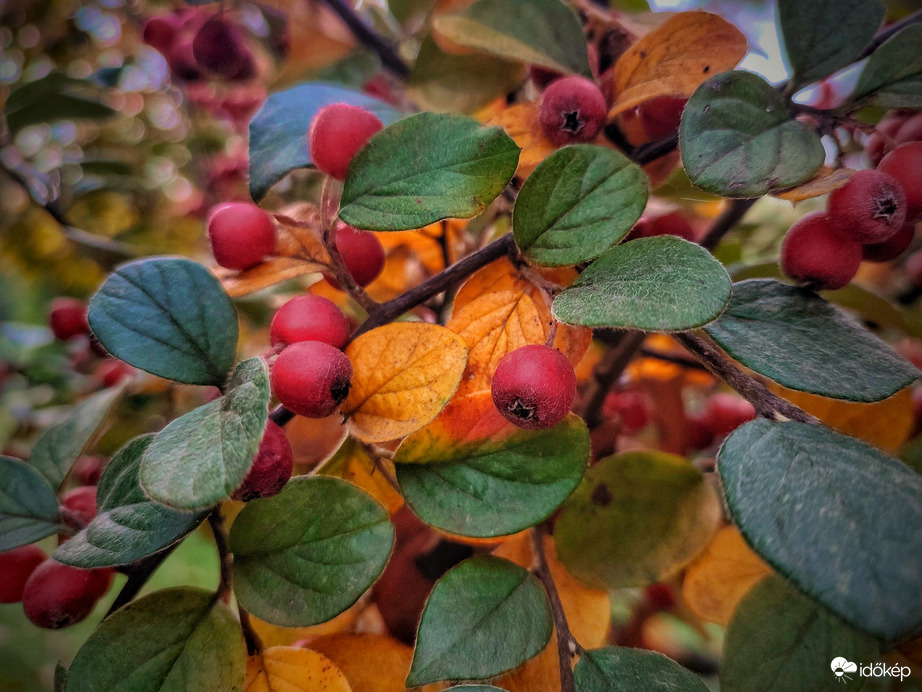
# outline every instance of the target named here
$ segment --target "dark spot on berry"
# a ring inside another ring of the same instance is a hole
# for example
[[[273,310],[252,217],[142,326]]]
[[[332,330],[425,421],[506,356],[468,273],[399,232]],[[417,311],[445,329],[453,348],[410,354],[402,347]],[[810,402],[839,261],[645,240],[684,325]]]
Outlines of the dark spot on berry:
[[[898,207],[893,198],[889,196],[876,200],[876,210],[875,208],[874,218],[883,218],[890,220],[897,211]]]
[[[343,379],[336,380],[330,390],[331,397],[337,404],[340,403],[346,399],[350,390],[351,383],[349,379]]]
[[[537,409],[535,405],[524,402],[517,397],[511,404],[507,406],[507,411],[514,416],[523,420],[531,420],[535,418]]]
[[[563,113],[563,124],[561,127],[562,130],[575,134],[581,130],[584,124],[580,117],[580,112],[578,111],[567,112]]]
[[[592,503],[597,506],[606,507],[612,503],[613,496],[608,486],[604,483],[600,483],[593,491],[590,498]]]

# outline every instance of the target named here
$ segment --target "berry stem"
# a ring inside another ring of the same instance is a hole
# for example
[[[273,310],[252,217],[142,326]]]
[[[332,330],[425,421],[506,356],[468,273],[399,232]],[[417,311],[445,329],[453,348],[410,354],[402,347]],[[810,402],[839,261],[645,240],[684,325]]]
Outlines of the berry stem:
[[[211,527],[220,562],[220,581],[215,595],[226,602],[229,600],[232,583],[232,557],[228,545],[228,537],[220,507],[216,506],[208,516],[208,522]]]
[[[405,78],[409,76],[410,70],[391,45],[380,36],[364,19],[360,17],[350,5],[343,0],[323,0],[327,5],[334,11],[347,26],[359,42],[376,52],[384,65],[400,78]]]

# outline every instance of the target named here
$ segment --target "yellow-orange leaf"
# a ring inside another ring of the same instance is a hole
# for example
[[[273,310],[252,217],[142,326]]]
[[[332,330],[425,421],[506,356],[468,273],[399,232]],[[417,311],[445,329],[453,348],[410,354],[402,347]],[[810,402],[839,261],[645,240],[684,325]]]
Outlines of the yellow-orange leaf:
[[[507,134],[521,148],[516,175],[523,179],[528,177],[541,162],[557,149],[545,135],[538,119],[538,105],[534,103],[523,103],[511,106],[502,111],[486,124],[491,125],[497,125],[503,128]]]
[[[280,257],[267,260],[252,268],[241,271],[234,271],[221,268],[216,269],[215,273],[221,282],[226,292],[232,297],[240,297],[307,274],[326,270],[327,266],[318,263],[289,258]]]
[[[784,388],[772,382],[768,385],[775,392],[818,418],[837,431],[861,439],[890,453],[896,453],[908,438],[914,425],[911,390],[907,388],[882,401],[873,403],[857,403],[822,397]]]
[[[455,300],[452,316],[446,327],[461,336],[470,350],[468,366],[459,389],[459,395],[488,390],[498,362],[508,353],[524,345],[546,343],[552,319],[544,290],[516,270],[508,259],[502,258],[492,263],[472,276],[462,287]],[[560,324],[553,344],[574,364],[579,362],[591,342],[591,329]]]
[[[793,188],[774,194],[778,198],[795,203],[823,195],[845,185],[856,171],[849,168],[840,168],[834,169],[825,165],[812,179]]]
[[[403,497],[393,487],[375,465],[374,461],[364,447],[353,438],[348,437],[333,457],[318,470],[318,474],[338,477],[353,483],[367,492],[386,508],[391,515],[403,506]],[[394,471],[392,461],[383,458],[380,463],[386,466],[393,476]]]
[[[352,388],[342,410],[350,419],[351,432],[365,442],[380,442],[397,439],[417,430],[435,418],[456,390],[467,363],[468,350],[463,340],[452,331],[438,325],[406,322],[385,325],[362,335],[349,344],[345,352],[353,364]]]
[[[692,612],[707,621],[723,625],[728,623],[739,601],[761,578],[771,573],[771,568],[751,550],[736,527],[728,526],[720,530],[706,550],[687,568],[682,585],[683,597]]]
[[[355,625],[357,619],[368,606],[367,602],[363,599],[331,620],[314,626],[290,628],[272,624],[259,619],[251,615],[249,619],[265,647],[277,647],[290,646],[299,640],[308,639],[323,635],[336,633],[349,629]]]
[[[689,97],[701,83],[715,75],[731,69],[745,56],[747,48],[746,37],[739,29],[719,16],[701,11],[678,13],[638,41],[620,56],[613,69],[614,103],[609,113],[610,118],[651,99],[662,96]]]
[[[301,648],[285,647],[267,648],[259,654],[248,658],[244,688],[244,692],[353,692],[345,676],[328,658],[317,652]]]

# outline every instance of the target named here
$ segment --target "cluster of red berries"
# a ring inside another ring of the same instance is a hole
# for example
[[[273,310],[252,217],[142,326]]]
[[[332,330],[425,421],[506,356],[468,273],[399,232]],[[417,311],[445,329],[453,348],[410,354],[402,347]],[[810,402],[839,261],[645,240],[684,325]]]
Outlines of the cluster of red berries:
[[[72,354],[74,368],[81,371],[90,372],[101,387],[106,388],[114,386],[133,373],[134,369],[122,361],[112,357],[106,352],[92,334],[87,319],[87,305],[83,300],[67,297],[60,297],[52,300],[48,317],[49,327],[57,340],[64,342],[82,343],[82,347],[77,348]]]
[[[882,262],[894,259],[909,247],[914,237],[914,223],[922,218],[922,142],[911,142],[898,147],[882,158],[876,169],[863,170],[852,176],[846,184],[829,195],[826,211],[807,215],[794,224],[785,236],[781,249],[780,265],[785,274],[796,281],[818,290],[832,290],[844,287],[855,276],[862,260]]]
[[[193,82],[213,77],[234,81],[250,80],[255,74],[255,60],[242,31],[236,24],[225,16],[211,14],[196,8],[182,8],[170,13],[153,16],[146,21],[143,30],[143,40],[162,54],[167,60],[174,78],[182,81]]]

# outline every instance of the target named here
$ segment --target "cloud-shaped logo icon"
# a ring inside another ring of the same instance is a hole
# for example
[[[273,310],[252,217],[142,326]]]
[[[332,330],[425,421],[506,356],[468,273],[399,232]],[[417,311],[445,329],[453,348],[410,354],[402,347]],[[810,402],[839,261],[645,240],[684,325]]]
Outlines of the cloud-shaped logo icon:
[[[853,673],[857,672],[858,668],[857,664],[850,662],[843,657],[837,657],[831,661],[831,668],[838,681],[844,682],[851,679],[846,673]]]

